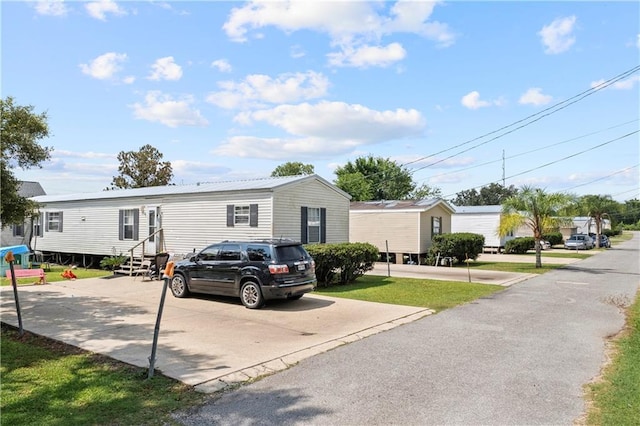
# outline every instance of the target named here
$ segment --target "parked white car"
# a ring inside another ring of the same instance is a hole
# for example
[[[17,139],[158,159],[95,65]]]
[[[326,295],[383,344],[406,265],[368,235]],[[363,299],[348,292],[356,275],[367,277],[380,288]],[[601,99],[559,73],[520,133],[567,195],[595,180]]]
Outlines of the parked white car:
[[[564,247],[565,249],[582,250],[586,250],[591,249],[594,247],[592,238],[587,234],[573,234],[569,239],[565,240]]]

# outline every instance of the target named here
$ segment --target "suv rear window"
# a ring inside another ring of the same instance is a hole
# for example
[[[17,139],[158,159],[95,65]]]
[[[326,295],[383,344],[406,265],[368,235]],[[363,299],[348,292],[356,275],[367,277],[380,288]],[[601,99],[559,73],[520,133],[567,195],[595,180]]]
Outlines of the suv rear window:
[[[260,245],[248,244],[246,249],[248,257],[250,261],[272,261],[272,255],[271,250],[269,245]]]
[[[293,245],[289,246],[277,246],[275,249],[278,261],[286,261],[299,260],[307,257],[308,255],[307,253],[301,245]]]

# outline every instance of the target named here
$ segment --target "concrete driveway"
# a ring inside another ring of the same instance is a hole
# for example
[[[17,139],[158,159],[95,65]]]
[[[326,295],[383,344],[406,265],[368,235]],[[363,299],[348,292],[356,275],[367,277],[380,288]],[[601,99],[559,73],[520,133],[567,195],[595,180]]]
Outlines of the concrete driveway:
[[[214,392],[233,384],[288,368],[301,360],[336,347],[423,317],[433,312],[427,309],[333,298],[307,294],[299,301],[273,301],[261,310],[248,310],[236,299],[204,296],[176,300],[168,289],[162,318],[155,368],[168,376],[194,386],[202,392]],[[163,286],[161,281],[143,281],[127,277],[101,278],[60,282],[39,286],[19,286],[19,296],[24,329],[46,336],[141,367],[148,367],[156,319]],[[1,287],[0,314],[3,322],[17,326],[15,303],[11,286]]]

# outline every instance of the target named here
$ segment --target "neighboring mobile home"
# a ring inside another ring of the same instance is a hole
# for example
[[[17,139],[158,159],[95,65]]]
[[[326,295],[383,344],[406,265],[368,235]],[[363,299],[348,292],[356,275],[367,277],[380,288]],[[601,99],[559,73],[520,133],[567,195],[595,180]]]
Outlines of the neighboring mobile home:
[[[453,206],[441,199],[436,198],[416,201],[386,201],[352,202],[349,213],[350,219],[349,242],[367,242],[376,246],[382,255],[386,255],[388,249],[390,259],[395,259],[395,263],[419,263],[419,259],[425,256],[432,244],[431,239],[434,234],[451,233],[451,216],[454,211]]]
[[[498,231],[502,212],[502,205],[488,205],[486,206],[455,206],[455,212],[452,217],[452,224],[451,228],[453,233],[458,233],[465,232],[483,235],[485,239],[484,250],[491,252],[501,252],[504,248],[507,241],[514,238],[513,232],[505,236],[500,236]]]
[[[43,222],[37,248],[46,253],[99,256],[131,253],[132,248],[137,246],[135,256],[152,255],[162,251],[184,254],[199,250],[210,244],[224,240],[287,238],[309,243],[348,242],[350,196],[319,176],[312,175],[176,186],[163,186],[76,194],[33,197],[39,204]]]
[[[39,218],[27,218],[23,223],[13,224],[1,224],[0,239],[0,246],[5,246],[26,245],[32,248],[35,244],[39,231],[38,227],[40,222]],[[18,193],[21,197],[29,198],[46,194],[39,182],[24,181],[19,182]]]

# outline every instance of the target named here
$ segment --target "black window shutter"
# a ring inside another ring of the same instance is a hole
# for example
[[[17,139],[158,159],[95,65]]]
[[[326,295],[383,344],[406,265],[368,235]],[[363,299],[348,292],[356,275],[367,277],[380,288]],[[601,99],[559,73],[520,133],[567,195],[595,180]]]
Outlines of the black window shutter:
[[[308,243],[308,224],[307,207],[302,206],[301,209],[301,243],[304,244]]]
[[[138,208],[133,210],[134,215],[133,234],[133,240],[136,241],[139,239],[139,212]]]
[[[43,220],[43,216],[41,215],[36,218],[38,224],[37,231],[38,231],[37,234],[38,237],[42,237],[43,235],[43,228],[42,224]]]
[[[227,206],[227,227],[233,227],[234,225],[234,205],[230,204],[228,205]]]
[[[257,227],[258,225],[258,204],[250,204],[250,226],[253,227]]]
[[[435,217],[431,216],[431,236],[433,239],[434,231],[434,218]]]
[[[119,240],[123,240],[124,238],[124,230],[123,226],[124,220],[124,210],[119,210],[119,224],[118,226]]]
[[[49,214],[47,211],[45,214],[45,231],[49,231],[48,227],[49,223]]]
[[[14,225],[16,224],[12,225],[12,236],[14,236],[14,238],[17,234],[17,226],[19,225]]]
[[[322,243],[326,243],[326,208],[321,208],[320,211],[320,242]]]
[[[58,231],[61,232],[63,232],[63,211],[59,212],[59,227]]]
[[[443,222],[442,217],[439,217],[439,234],[442,234],[443,232]]]

